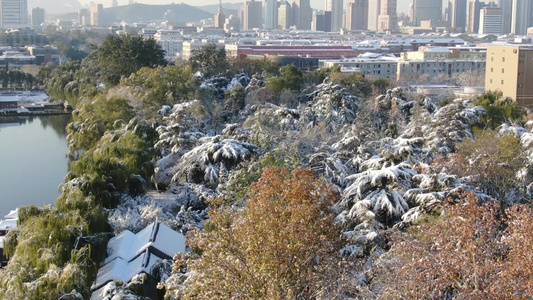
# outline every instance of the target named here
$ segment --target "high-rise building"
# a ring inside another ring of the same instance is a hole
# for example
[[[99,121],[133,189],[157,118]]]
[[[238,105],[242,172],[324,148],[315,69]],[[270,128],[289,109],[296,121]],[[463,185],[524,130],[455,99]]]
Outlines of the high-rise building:
[[[346,10],[346,28],[349,30],[368,30],[368,0],[348,0]]]
[[[378,18],[378,31],[381,32],[389,31],[393,31],[397,30],[398,26],[397,15],[397,0],[381,0],[381,10],[380,14]]]
[[[414,10],[414,19],[413,21],[415,26],[420,26],[420,22],[423,21],[428,20],[437,22],[441,20],[442,14],[442,0],[413,0]]]
[[[489,46],[487,48],[487,61],[485,81],[485,90],[489,91],[494,91],[498,90],[502,92],[504,97],[508,97],[516,101],[519,106],[533,108],[533,84],[530,83],[533,79],[533,47],[529,46]]]
[[[275,29],[277,28],[278,18],[278,5],[277,0],[265,0],[265,28],[270,29]]]
[[[8,28],[17,28],[22,27],[28,24],[28,17],[27,0],[0,0],[0,22],[1,28],[7,29]]]
[[[36,7],[32,9],[31,18],[31,24],[33,27],[37,27],[41,26],[42,22],[43,24],[45,20],[45,13],[44,9],[39,7]]]
[[[292,21],[296,28],[302,30],[311,30],[312,14],[312,10],[310,4],[310,0],[294,0],[292,7],[293,14]]]
[[[518,35],[527,35],[527,28],[533,27],[533,0],[513,0],[512,7],[511,33]]]
[[[451,27],[456,28],[460,28],[462,32],[466,30],[467,10],[467,0],[451,0],[450,3],[449,9],[450,11],[450,15]]]
[[[101,4],[92,4],[90,10],[90,25],[93,26],[102,26],[103,20],[103,5]]]
[[[85,26],[91,25],[90,24],[90,16],[91,14],[89,9],[85,8],[82,8],[78,10],[78,24]]]
[[[222,29],[224,29],[225,20],[225,16],[222,10],[222,0],[219,0],[219,9],[217,14],[215,14],[214,26],[217,28]]]
[[[332,15],[330,11],[325,11],[322,13],[316,13],[316,11],[313,15],[312,26],[311,30],[316,31],[331,32],[331,17]]]
[[[331,31],[335,32],[339,32],[342,27],[343,23],[343,0],[326,0],[325,3],[325,11],[327,11],[331,12]]]
[[[379,16],[381,12],[381,0],[368,0],[368,24],[367,26],[368,30],[374,31],[378,31],[378,22]]]
[[[478,33],[479,29],[479,17],[481,9],[485,6],[485,3],[478,0],[470,0],[467,4],[467,24],[466,32],[471,33]]]
[[[280,2],[278,9],[278,24],[279,28],[284,30],[289,29],[292,23],[292,18],[291,20],[292,12],[292,7],[291,5],[288,1],[284,0]]]
[[[512,11],[512,0],[500,0],[499,6],[502,10],[502,32],[503,34],[507,34],[511,32]]]
[[[497,7],[483,7],[480,12],[480,17],[479,34],[495,34],[499,35],[502,34],[502,30],[503,28],[502,23],[503,19],[502,14],[502,9]]]
[[[249,1],[246,1],[244,7],[244,13],[243,30],[250,30],[254,28],[262,28],[262,2],[253,0]]]

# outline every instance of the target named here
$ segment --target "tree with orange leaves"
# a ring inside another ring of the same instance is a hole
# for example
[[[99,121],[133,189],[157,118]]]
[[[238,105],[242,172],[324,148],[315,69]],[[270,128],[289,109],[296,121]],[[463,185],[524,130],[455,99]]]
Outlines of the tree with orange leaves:
[[[328,209],[338,197],[325,181],[316,178],[312,171],[297,169],[290,173],[286,170],[266,169],[258,183],[252,185],[249,200],[241,211],[236,212],[226,207],[213,208],[203,231],[196,230],[189,234],[188,244],[196,255],[189,255],[187,265],[190,275],[179,294],[184,299],[283,299],[296,298],[307,299],[316,297],[322,293],[330,286],[331,273],[339,259],[340,233],[334,224],[333,215]],[[176,267],[183,267],[185,258],[176,259]]]

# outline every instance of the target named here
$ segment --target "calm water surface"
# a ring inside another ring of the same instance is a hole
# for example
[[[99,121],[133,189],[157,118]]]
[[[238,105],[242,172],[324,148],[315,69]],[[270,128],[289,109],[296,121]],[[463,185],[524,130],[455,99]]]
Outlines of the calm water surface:
[[[63,181],[68,169],[66,133],[65,127],[71,120],[71,116],[39,116],[41,117],[18,118],[0,118],[0,219],[11,210],[23,205],[34,204],[40,206],[44,204],[53,204],[58,194],[58,187]]]

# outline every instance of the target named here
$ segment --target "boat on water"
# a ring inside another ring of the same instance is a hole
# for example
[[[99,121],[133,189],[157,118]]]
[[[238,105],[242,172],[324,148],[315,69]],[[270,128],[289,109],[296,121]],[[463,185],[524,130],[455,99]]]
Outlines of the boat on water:
[[[7,265],[8,261],[8,260],[4,255],[3,251],[4,247],[4,243],[5,237],[9,231],[16,229],[18,220],[18,208],[14,210],[11,210],[8,214],[4,216],[4,219],[0,221],[0,267]]]

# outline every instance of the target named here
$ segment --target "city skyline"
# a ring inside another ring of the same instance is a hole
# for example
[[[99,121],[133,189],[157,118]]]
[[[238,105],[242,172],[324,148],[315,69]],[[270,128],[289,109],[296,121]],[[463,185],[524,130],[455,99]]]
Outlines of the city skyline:
[[[181,1],[159,0],[137,0],[134,2],[145,4],[162,5],[175,3],[178,4],[182,3],[193,6],[198,6],[218,4],[218,0],[207,0],[197,1],[189,0]],[[412,0],[397,0],[398,5],[397,9],[398,13],[405,13],[407,14],[409,6]],[[99,3],[103,4],[104,8],[112,6],[110,0],[93,1],[85,0],[78,1],[83,5],[90,5],[90,3]],[[325,10],[325,0],[311,0],[310,3],[313,9]],[[118,5],[120,6],[129,4],[129,0],[118,0]],[[245,1],[227,0],[229,1],[223,1],[223,3],[240,3]],[[348,1],[344,0],[342,7],[345,8]],[[39,2],[38,0],[33,2]],[[290,0],[289,3],[293,3]]]

